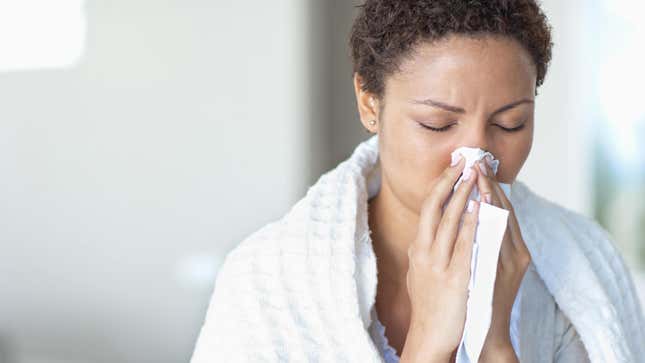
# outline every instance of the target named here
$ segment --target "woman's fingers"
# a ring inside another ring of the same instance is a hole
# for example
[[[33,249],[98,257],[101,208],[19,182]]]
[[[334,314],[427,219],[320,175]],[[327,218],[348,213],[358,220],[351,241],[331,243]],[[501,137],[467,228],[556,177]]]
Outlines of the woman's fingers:
[[[488,183],[492,188],[493,198],[493,204],[509,211],[509,216],[504,239],[501,248],[501,257],[503,261],[507,261],[507,258],[516,258],[514,256],[518,254],[522,256],[527,256],[530,260],[530,254],[527,247],[524,242],[518,220],[517,220],[514,209],[510,201],[502,189],[496,181],[491,178],[484,177],[480,174],[480,183]],[[490,166],[486,164],[486,169],[489,176],[493,174]]]
[[[435,239],[436,231],[441,219],[442,213],[442,206],[452,191],[454,185],[462,172],[465,162],[463,156],[456,165],[446,168],[428,194],[422,205],[420,213],[419,230],[417,234],[419,237],[414,243],[418,243],[417,247],[422,247],[429,248]]]
[[[478,175],[473,169],[469,180],[464,180],[453,194],[443,213],[440,224],[437,228],[435,241],[434,245],[430,247],[430,253],[434,261],[442,266],[447,266],[450,262],[461,219],[466,207],[466,203],[471,192],[476,182]]]
[[[451,256],[445,258],[446,262],[436,258],[436,251],[443,251],[455,244],[454,238],[448,238],[448,225],[457,227],[465,208],[464,204],[474,185],[477,175],[473,170],[473,179],[464,181],[453,193],[453,189],[465,162],[461,160],[462,166],[445,172],[435,184],[431,193],[423,202],[417,235],[408,249],[408,259],[409,263],[406,282],[411,309],[410,330],[419,336],[419,340],[432,341],[433,349],[443,356],[449,356],[444,352],[452,352],[463,335],[463,326],[466,316],[470,267],[464,263],[461,269],[448,268]],[[442,237],[438,237],[439,226],[447,223],[442,229]],[[462,241],[461,249],[473,248]],[[473,252],[461,250],[460,256]],[[451,198],[443,210],[446,198]],[[469,237],[461,237],[465,240]]]
[[[480,201],[493,205],[500,206],[500,204],[495,204],[493,200],[494,192],[492,184],[493,183],[492,176],[492,171],[488,167],[487,163],[478,161],[476,164],[477,166],[477,172],[479,173],[478,182],[478,189],[481,197]],[[488,171],[483,172],[481,168],[484,168]]]
[[[501,202],[503,208],[509,211],[508,228],[510,232],[514,247],[521,251],[528,251],[523,239],[519,225],[519,223],[516,217],[514,209],[508,198],[499,185],[494,185],[495,189],[498,196]]]
[[[454,251],[450,264],[451,267],[461,271],[464,267],[469,273],[471,263],[473,246],[479,214],[480,203],[474,200],[471,200],[466,212],[462,226],[459,231],[459,235],[455,244]]]
[[[494,175],[488,163],[482,162],[483,166],[486,171],[486,176],[482,171],[479,178],[478,188],[480,188],[480,192],[484,191],[483,195],[489,193],[491,201],[488,203],[500,208],[507,209],[499,196],[498,189],[501,189],[496,180],[492,178]],[[502,261],[502,265],[507,265],[512,260],[515,253],[515,249],[512,234],[510,234],[509,222],[505,231],[500,248],[500,260]]]

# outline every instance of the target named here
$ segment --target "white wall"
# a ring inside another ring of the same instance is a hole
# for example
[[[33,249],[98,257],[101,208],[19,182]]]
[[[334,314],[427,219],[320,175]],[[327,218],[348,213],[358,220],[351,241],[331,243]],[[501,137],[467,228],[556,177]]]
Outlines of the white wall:
[[[304,150],[309,131],[306,110],[307,28],[305,3],[298,0],[263,2],[187,0],[178,1],[118,0],[87,3],[88,36],[85,55],[80,66],[65,70],[28,71],[0,74],[0,360],[4,363],[69,362],[187,362],[207,307],[216,266],[222,255],[251,231],[283,214],[305,189],[309,159]]]
[[[544,0],[541,3],[552,27],[553,42],[552,59],[544,84],[539,88],[535,108],[535,132],[532,150],[523,168],[517,178],[523,181],[541,195],[566,207],[592,217],[592,191],[591,123],[586,106],[591,90],[585,61],[584,36],[588,36],[589,29],[584,29],[584,5],[579,1]]]

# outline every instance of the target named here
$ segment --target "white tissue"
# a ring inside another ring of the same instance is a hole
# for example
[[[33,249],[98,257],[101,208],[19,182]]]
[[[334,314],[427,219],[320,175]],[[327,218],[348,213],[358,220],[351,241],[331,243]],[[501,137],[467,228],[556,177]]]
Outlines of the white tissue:
[[[471,264],[471,276],[469,284],[469,295],[467,303],[467,313],[464,331],[457,353],[457,363],[477,363],[491,322],[494,286],[501,243],[506,229],[509,212],[506,210],[487,203],[481,199],[476,183],[468,199],[480,201],[480,207],[478,217],[478,223],[475,234]],[[494,174],[497,174],[499,163],[491,153],[478,148],[460,147],[451,153],[452,161],[456,161],[460,154],[464,156],[465,160],[464,172],[455,185],[453,191],[460,185],[463,179],[471,174],[470,169],[477,160],[483,160],[489,164]],[[510,184],[499,183],[506,196],[510,199]],[[485,167],[481,165],[482,172],[486,173]]]

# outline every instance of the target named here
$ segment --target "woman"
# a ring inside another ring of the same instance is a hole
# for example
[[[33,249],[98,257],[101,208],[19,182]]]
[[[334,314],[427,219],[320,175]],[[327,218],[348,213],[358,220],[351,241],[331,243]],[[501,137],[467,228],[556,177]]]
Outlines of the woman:
[[[502,242],[494,290],[492,319],[479,362],[645,362],[645,322],[630,274],[608,234],[596,222],[536,195],[524,183],[515,180],[531,149],[534,123],[534,97],[546,74],[551,55],[551,37],[547,20],[534,0],[493,0],[484,2],[464,0],[367,0],[355,21],[350,40],[354,65],[354,86],[361,122],[374,136],[359,145],[349,158],[321,177],[283,218],[259,229],[228,254],[218,276],[210,306],[191,362],[283,361],[364,362],[453,362],[464,330],[473,241],[480,201],[468,202],[468,194],[477,187],[487,203],[509,211],[508,226]],[[450,166],[450,153],[461,145],[490,151],[500,162],[496,175],[483,164],[473,168],[472,176],[453,191],[453,186],[464,171],[464,161]],[[498,183],[512,184],[508,197]]]

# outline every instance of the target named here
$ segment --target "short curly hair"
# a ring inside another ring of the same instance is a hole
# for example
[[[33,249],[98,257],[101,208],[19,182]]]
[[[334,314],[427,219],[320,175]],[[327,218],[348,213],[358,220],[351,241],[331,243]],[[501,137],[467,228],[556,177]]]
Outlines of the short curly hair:
[[[384,96],[385,78],[398,70],[402,59],[412,51],[414,45],[421,41],[435,41],[453,34],[472,36],[490,35],[504,35],[516,39],[531,55],[537,69],[536,90],[543,83],[551,57],[552,44],[551,27],[537,0],[366,0],[364,4],[355,6],[361,9],[354,21],[349,39],[354,73],[358,73],[362,80],[361,88],[373,94],[380,99]]]

